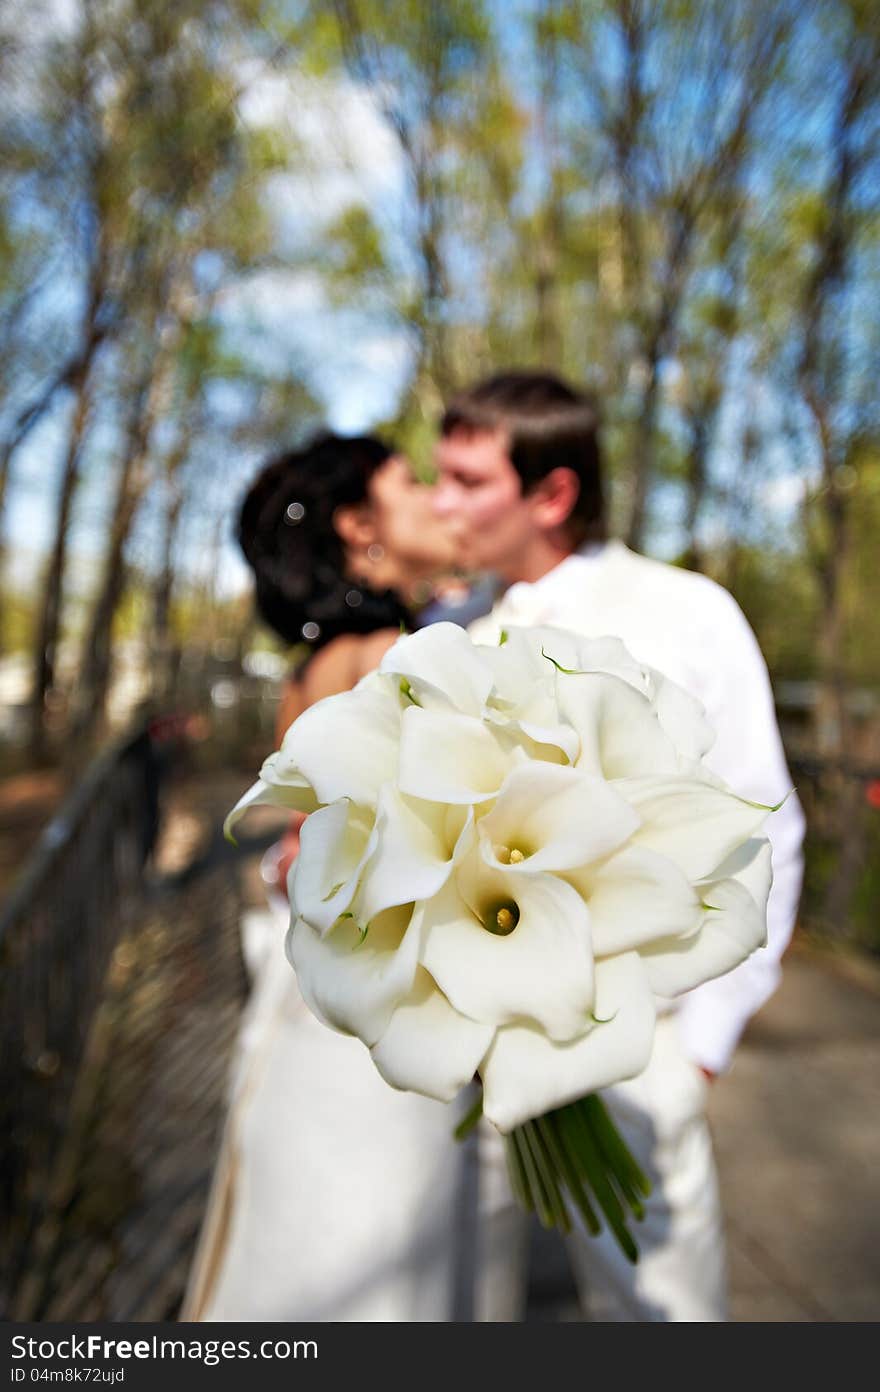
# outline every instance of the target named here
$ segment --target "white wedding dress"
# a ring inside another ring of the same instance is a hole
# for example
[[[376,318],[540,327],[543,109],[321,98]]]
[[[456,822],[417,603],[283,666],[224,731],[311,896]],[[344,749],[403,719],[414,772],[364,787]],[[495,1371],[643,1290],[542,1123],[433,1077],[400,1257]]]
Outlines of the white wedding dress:
[[[451,1135],[462,1108],[392,1090],[377,1073],[363,1044],[321,1025],[305,1006],[283,949],[289,914],[285,900],[273,892],[268,911],[247,915],[243,926],[245,954],[256,978],[237,1046],[228,1115],[206,1215],[181,1315],[185,1321],[441,1321],[455,1318],[466,1274],[467,1222],[462,1206],[465,1153]]]

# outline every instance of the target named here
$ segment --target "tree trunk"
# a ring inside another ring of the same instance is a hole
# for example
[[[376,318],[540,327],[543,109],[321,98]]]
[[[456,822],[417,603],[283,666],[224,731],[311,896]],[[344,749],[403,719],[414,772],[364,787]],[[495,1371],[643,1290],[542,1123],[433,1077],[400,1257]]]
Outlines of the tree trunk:
[[[842,583],[849,553],[849,531],[845,498],[835,484],[829,464],[824,470],[827,481],[825,493],[825,513],[826,531],[822,556],[817,565],[819,586],[822,599],[819,640],[820,688],[815,714],[815,735],[818,751],[822,757],[838,759],[848,752],[849,746],[845,700],[845,674],[843,668],[844,621]]]
[[[690,569],[702,571],[704,567],[704,558],[697,537],[697,531],[706,492],[708,452],[717,406],[695,412],[691,422],[691,444],[687,461],[687,496],[685,522],[687,546],[683,559],[684,564]]]
[[[662,273],[661,298],[656,317],[646,338],[645,355],[646,378],[636,425],[630,514],[626,537],[627,545],[636,550],[642,549],[647,518],[648,493],[655,473],[657,416],[659,404],[659,370],[661,361],[674,345],[690,268],[690,259],[696,225],[694,204],[685,196],[675,209]]]
[[[655,471],[655,443],[656,420],[659,395],[659,345],[655,342],[651,346],[647,365],[647,378],[643,392],[634,435],[631,465],[631,487],[630,515],[626,532],[626,545],[635,550],[642,550],[647,514],[648,491]]]
[[[6,596],[5,576],[6,568],[6,548],[3,533],[3,521],[6,495],[9,473],[9,457],[0,458],[0,657],[5,649],[4,616],[4,607]]]
[[[687,413],[690,435],[690,445],[686,461],[686,496],[685,529],[687,540],[683,562],[689,569],[704,571],[706,557],[698,540],[698,530],[709,483],[708,460],[723,398],[723,384],[730,343],[729,339],[724,350],[719,351],[714,363],[707,371],[707,375],[694,391]]]
[[[839,356],[835,355],[834,322],[839,310],[835,298],[847,283],[854,250],[853,206],[860,161],[858,132],[861,116],[872,100],[877,58],[854,43],[834,132],[834,160],[827,190],[828,214],[801,306],[803,341],[799,373],[802,392],[814,419],[821,450],[825,533],[816,563],[822,606],[819,641],[820,685],[815,715],[815,735],[819,753],[832,764],[824,793],[832,808],[838,858],[824,898],[823,917],[831,931],[844,939],[853,936],[849,918],[866,851],[867,821],[861,782],[840,766],[852,753],[846,694],[844,655],[845,620],[842,583],[848,564],[851,539],[848,501],[838,483],[838,464],[847,464],[850,441],[838,435],[834,425],[843,393]]]
[[[57,653],[67,554],[68,534],[73,501],[78,481],[82,447],[91,403],[91,373],[87,366],[82,371],[76,386],[74,414],[63,466],[55,519],[54,538],[44,587],[33,657],[34,673],[30,707],[30,756],[38,764],[46,756],[46,699],[55,684]]]
[[[828,216],[810,277],[806,284],[801,310],[803,340],[799,368],[800,386],[816,427],[822,459],[822,498],[826,528],[816,566],[822,602],[819,648],[821,683],[815,730],[819,751],[828,757],[839,757],[845,747],[844,675],[842,650],[844,627],[841,586],[849,545],[847,501],[837,483],[835,466],[845,455],[845,442],[835,437],[834,416],[840,390],[839,366],[828,352],[829,338],[827,328],[836,295],[845,283],[852,256],[852,230],[849,210],[857,167],[853,134],[867,96],[868,68],[859,55],[852,62],[837,118],[834,143],[834,164],[828,186]],[[841,816],[841,832],[847,830]]]
[[[171,500],[165,516],[161,566],[153,594],[153,618],[150,644],[152,656],[153,696],[158,705],[167,703],[175,686],[179,654],[171,630],[171,603],[175,578],[174,558],[184,500],[184,492],[177,475],[188,445],[188,438],[186,444],[176,452],[168,467],[168,480],[171,491]]]
[[[563,350],[559,316],[558,267],[558,222],[555,209],[551,206],[545,210],[542,219],[542,230],[537,249],[535,284],[537,307],[537,335],[542,367],[557,370],[561,369]]]
[[[537,37],[541,73],[540,81],[537,135],[546,179],[544,202],[539,215],[539,233],[536,251],[535,282],[537,333],[541,366],[557,370],[562,367],[563,343],[560,320],[559,285],[559,266],[562,237],[562,202],[555,120],[559,75],[558,46],[551,27],[553,0],[545,0],[540,17],[544,24],[538,26]]]
[[[96,320],[103,291],[104,262],[99,256],[93,276],[86,318],[85,340],[81,348],[58,369],[27,407],[19,412],[5,437],[0,443],[0,529],[2,525],[13,456],[46,414],[61,389],[68,388],[79,391],[97,350],[107,335],[105,330],[97,325]],[[0,540],[0,583],[5,571],[5,547]],[[3,651],[2,615],[2,585],[0,585],[0,652]]]
[[[77,749],[87,746],[103,725],[112,664],[112,636],[113,622],[125,589],[127,579],[124,552],[134,518],[144,493],[148,479],[147,452],[155,410],[157,376],[154,359],[148,376],[137,393],[125,452],[120,469],[109,538],[99,590],[95,601],[82,650],[72,733]]]

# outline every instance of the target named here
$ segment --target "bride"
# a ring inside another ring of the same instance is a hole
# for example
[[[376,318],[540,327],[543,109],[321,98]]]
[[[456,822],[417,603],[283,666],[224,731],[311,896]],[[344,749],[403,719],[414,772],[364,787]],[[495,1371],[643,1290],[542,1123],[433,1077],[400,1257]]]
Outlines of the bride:
[[[296,843],[295,827],[268,866],[270,910],[245,921],[245,954],[255,978],[237,1046],[229,1110],[207,1210],[181,1314],[183,1320],[403,1321],[451,1319],[468,1238],[461,1212],[463,1153],[452,1137],[456,1108],[393,1090],[380,1079],[362,1043],[321,1026],[304,1004],[283,951],[289,911],[282,887]],[[256,578],[257,603],[264,618],[287,642],[308,644],[308,657],[284,690],[277,737],[312,702],[352,686],[374,666],[410,619],[410,606],[426,597],[428,577],[454,564],[454,538],[433,513],[429,488],[415,479],[405,460],[374,439],[324,435],[302,450],[275,459],[257,478],[241,507],[239,539]]]

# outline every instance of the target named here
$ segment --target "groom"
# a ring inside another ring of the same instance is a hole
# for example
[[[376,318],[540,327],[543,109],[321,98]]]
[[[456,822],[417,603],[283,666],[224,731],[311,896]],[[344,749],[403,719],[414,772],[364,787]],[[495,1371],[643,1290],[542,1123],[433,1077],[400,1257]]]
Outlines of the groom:
[[[590,636],[618,635],[637,659],[661,670],[702,701],[717,737],[706,763],[740,794],[773,806],[791,791],[765,663],[748,623],[731,595],[706,577],[640,556],[607,537],[597,414],[588,398],[551,373],[524,371],[498,374],[456,397],[445,412],[436,451],[435,508],[459,527],[462,566],[494,572],[505,588],[490,614],[469,626],[475,640],[494,643],[509,625],[550,624]],[[742,1029],[779,984],[781,957],[794,927],[802,870],[803,815],[793,795],[766,824],[773,851],[774,882],[768,908],[768,944],[733,973],[699,987],[660,1015],[653,1058],[644,1074],[603,1094],[627,1140],[655,1183],[644,1221],[636,1230],[641,1262],[633,1269],[605,1233],[597,1240],[578,1228],[568,1244],[585,1312],[592,1319],[620,1321],[717,1321],[726,1319],[725,1261],[716,1175],[705,1111],[709,1079],[727,1070]],[[500,1145],[488,1127],[481,1140],[481,1212],[484,1248],[476,1318],[517,1320],[522,1314],[524,1230],[507,1185]]]

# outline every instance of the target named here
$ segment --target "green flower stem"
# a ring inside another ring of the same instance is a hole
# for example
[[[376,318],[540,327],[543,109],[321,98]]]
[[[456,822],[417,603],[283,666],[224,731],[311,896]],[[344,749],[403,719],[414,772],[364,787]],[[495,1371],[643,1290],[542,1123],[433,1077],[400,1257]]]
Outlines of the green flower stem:
[[[582,1113],[582,1117],[590,1131],[599,1154],[605,1174],[624,1210],[628,1209],[637,1220],[641,1221],[644,1216],[644,1208],[640,1191],[635,1186],[628,1171],[617,1168],[614,1158],[608,1154],[602,1144],[601,1138],[596,1128],[592,1123],[588,1114]],[[624,1211],[625,1221],[629,1220]]]
[[[583,1178],[592,1184],[595,1174],[609,1182],[619,1183],[619,1178],[603,1153],[591,1125],[589,1115],[582,1110],[578,1101],[564,1108],[563,1124],[573,1159],[579,1166]],[[625,1220],[624,1201],[614,1190],[613,1197],[619,1202],[621,1219]]]
[[[598,1160],[604,1179],[619,1207],[622,1223],[628,1223],[631,1215],[640,1221],[644,1215],[641,1197],[631,1189],[627,1180],[615,1172],[599,1148],[597,1139],[594,1133],[592,1138],[598,1154]]]
[[[563,1114],[568,1131],[570,1145],[579,1155],[583,1168],[597,1201],[622,1249],[630,1261],[634,1263],[638,1260],[637,1248],[627,1228],[623,1208],[607,1176],[606,1169],[589,1125],[583,1113],[576,1107],[563,1109]]]
[[[521,1159],[533,1200],[533,1206],[542,1225],[546,1228],[552,1227],[554,1223],[553,1213],[532,1153],[521,1127],[515,1129],[512,1135]]]
[[[593,1133],[619,1182],[625,1181],[628,1189],[634,1196],[639,1209],[643,1212],[640,1196],[648,1196],[651,1192],[651,1183],[637,1163],[614,1123],[610,1114],[599,1096],[594,1094],[581,1100],[580,1106],[588,1116]]]
[[[575,1167],[569,1157],[559,1132],[555,1117],[551,1114],[541,1118],[535,1123],[539,1130],[550,1153],[557,1172],[563,1180],[573,1201],[579,1210],[590,1232],[595,1236],[600,1232],[601,1226],[598,1218],[588,1199]]]
[[[523,1125],[523,1130],[544,1183],[553,1216],[553,1225],[565,1232],[571,1231],[571,1223],[557,1178],[557,1170],[551,1154],[545,1145],[540,1131],[533,1121]]]
[[[505,1158],[512,1191],[521,1208],[536,1213],[543,1227],[571,1231],[573,1203],[591,1234],[598,1235],[602,1226],[600,1212],[625,1255],[634,1264],[638,1259],[637,1246],[627,1226],[630,1211],[638,1220],[644,1216],[643,1197],[651,1192],[651,1184],[631,1154],[599,1095],[593,1094],[522,1124],[504,1137]],[[472,1132],[483,1114],[483,1090],[454,1131],[459,1141]]]
[[[582,1111],[573,1108],[572,1122],[577,1134],[577,1139],[587,1176],[607,1217],[613,1218],[622,1225],[627,1221],[624,1204],[613,1183],[614,1176],[603,1156],[588,1120]]]
[[[478,1098],[454,1130],[454,1138],[460,1141],[466,1138],[479,1122],[483,1113],[483,1093],[481,1088]]]
[[[506,1135],[504,1139],[504,1148],[509,1178],[514,1195],[522,1207],[528,1211],[534,1211],[534,1204],[517,1146],[512,1136]]]

